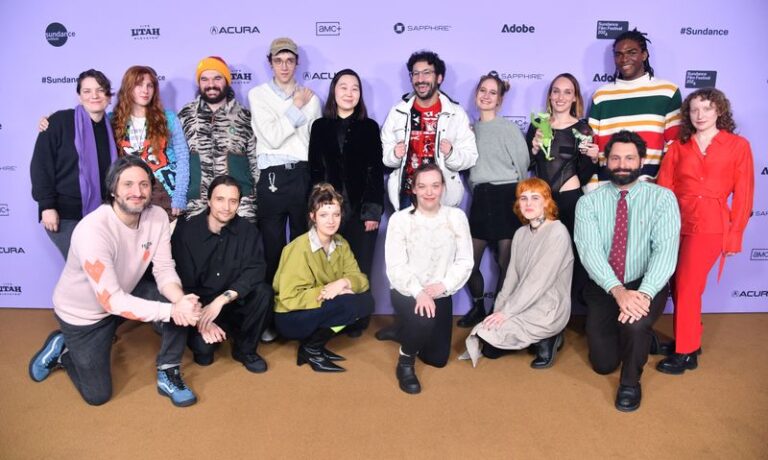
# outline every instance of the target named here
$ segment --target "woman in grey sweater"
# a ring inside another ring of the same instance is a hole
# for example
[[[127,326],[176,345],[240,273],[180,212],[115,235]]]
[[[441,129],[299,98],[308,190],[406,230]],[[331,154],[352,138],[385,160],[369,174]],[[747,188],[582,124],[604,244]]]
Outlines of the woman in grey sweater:
[[[484,252],[490,242],[495,248],[495,258],[499,268],[499,276],[495,293],[499,290],[509,264],[512,238],[521,224],[513,212],[517,183],[526,178],[530,160],[525,140],[519,128],[513,123],[497,114],[510,84],[494,74],[489,74],[481,77],[476,89],[475,100],[479,113],[479,120],[474,126],[479,157],[475,165],[470,171],[469,179],[472,195],[469,222],[473,245],[474,266],[468,285],[473,301],[472,308],[458,322],[459,327],[471,327],[484,319],[486,314],[484,302],[485,281],[479,269]]]

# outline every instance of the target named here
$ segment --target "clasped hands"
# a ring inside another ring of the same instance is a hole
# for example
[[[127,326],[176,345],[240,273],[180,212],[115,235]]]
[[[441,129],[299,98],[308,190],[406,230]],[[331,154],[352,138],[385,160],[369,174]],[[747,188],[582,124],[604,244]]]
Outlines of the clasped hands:
[[[650,310],[650,298],[645,294],[636,290],[629,290],[620,285],[610,290],[610,292],[615,299],[620,310],[618,317],[618,321],[625,325],[628,321],[631,324],[642,319],[642,317],[647,316]]]
[[[446,290],[446,288],[442,282],[426,285],[416,297],[414,313],[420,316],[425,316],[432,319],[435,315],[436,306],[434,300],[437,297],[443,294]]]
[[[346,294],[351,294],[355,293],[351,289],[351,284],[349,280],[345,278],[340,279],[335,281],[327,284],[321,289],[320,293],[317,298],[318,301],[329,300],[334,299],[336,296]]]

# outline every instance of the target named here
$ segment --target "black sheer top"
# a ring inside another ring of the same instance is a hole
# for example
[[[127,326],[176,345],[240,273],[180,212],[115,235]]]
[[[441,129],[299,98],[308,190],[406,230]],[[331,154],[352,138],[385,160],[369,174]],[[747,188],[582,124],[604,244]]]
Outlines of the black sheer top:
[[[587,122],[583,119],[566,128],[562,129],[553,129],[553,138],[550,149],[551,160],[547,160],[542,150],[535,155],[531,154],[531,168],[535,176],[545,180],[550,187],[553,193],[557,193],[563,185],[573,176],[577,176],[581,185],[585,185],[597,171],[598,165],[592,162],[590,158],[578,151],[578,143],[572,131],[573,128],[585,135],[593,135],[592,131]],[[530,154],[532,148],[532,142],[537,128],[530,124],[526,136],[526,140]]]

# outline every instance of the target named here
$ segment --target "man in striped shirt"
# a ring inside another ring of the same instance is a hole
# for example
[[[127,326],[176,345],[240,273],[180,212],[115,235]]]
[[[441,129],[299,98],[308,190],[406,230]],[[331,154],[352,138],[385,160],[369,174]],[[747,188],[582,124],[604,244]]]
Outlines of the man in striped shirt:
[[[676,267],[680,230],[680,216],[675,196],[667,189],[639,179],[646,154],[646,142],[636,133],[624,130],[613,135],[606,145],[607,171],[610,183],[582,197],[577,203],[574,238],[578,252],[590,278],[583,293],[587,308],[586,332],[588,340],[590,361],[596,373],[609,374],[622,365],[620,383],[616,399],[616,409],[629,412],[638,408],[641,400],[640,378],[650,350],[653,333],[652,326],[663,312],[669,293],[668,281]]]
[[[681,94],[677,86],[671,82],[655,78],[653,69],[649,61],[648,41],[642,33],[635,29],[624,33],[617,37],[613,46],[614,61],[616,66],[615,81],[602,86],[594,93],[589,116],[589,123],[595,134],[595,141],[599,147],[600,169],[586,186],[587,190],[593,190],[609,179],[606,167],[605,146],[612,135],[621,130],[630,130],[639,134],[647,146],[647,153],[641,173],[642,180],[654,180],[658,172],[667,144],[676,138],[680,127]]]

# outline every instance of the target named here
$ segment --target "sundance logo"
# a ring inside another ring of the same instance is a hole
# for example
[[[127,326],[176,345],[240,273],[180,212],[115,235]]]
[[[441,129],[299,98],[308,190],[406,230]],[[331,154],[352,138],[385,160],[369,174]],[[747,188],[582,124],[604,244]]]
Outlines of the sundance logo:
[[[507,25],[509,24],[504,24],[501,30],[501,33],[535,33],[535,26],[529,26],[525,24],[517,25],[518,24]]]
[[[613,21],[599,20],[597,22],[596,39],[615,39],[621,34],[628,31],[628,21]]]
[[[714,88],[716,85],[717,71],[691,70],[687,70],[685,78],[685,88]]]
[[[211,26],[209,29],[211,35],[245,35],[260,34],[259,26]]]
[[[341,27],[340,22],[316,22],[316,36],[339,36],[341,31]]]
[[[305,71],[303,74],[303,80],[332,80],[335,75],[335,72],[311,72]]]
[[[21,247],[0,247],[0,254],[25,254],[25,250]]]
[[[67,41],[69,37],[74,37],[76,32],[71,32],[67,31],[66,27],[60,23],[55,22],[48,25],[45,31],[45,37],[47,42],[51,45],[55,47],[60,47],[64,45]]]
[[[750,259],[750,260],[757,261],[764,261],[768,260],[768,248],[755,248],[751,250]]]
[[[139,27],[131,29],[131,36],[136,40],[152,40],[160,38],[160,28],[155,28],[148,25],[140,25]]]

